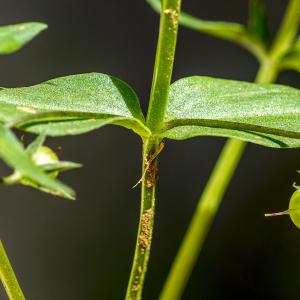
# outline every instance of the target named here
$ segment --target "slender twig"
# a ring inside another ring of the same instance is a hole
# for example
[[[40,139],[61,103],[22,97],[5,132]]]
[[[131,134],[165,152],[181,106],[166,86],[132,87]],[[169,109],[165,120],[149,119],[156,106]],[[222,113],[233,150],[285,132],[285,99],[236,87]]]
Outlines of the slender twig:
[[[10,263],[2,242],[0,240],[0,274],[1,280],[5,289],[10,300],[26,300],[15,275],[12,267]]]

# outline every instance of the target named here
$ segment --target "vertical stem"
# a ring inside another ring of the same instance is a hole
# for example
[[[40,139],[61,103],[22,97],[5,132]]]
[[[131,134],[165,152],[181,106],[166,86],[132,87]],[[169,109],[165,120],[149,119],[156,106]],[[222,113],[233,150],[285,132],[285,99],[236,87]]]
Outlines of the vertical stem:
[[[180,12],[181,0],[163,0],[161,13],[159,37],[156,55],[153,78],[148,111],[147,118],[147,125],[153,132],[157,131],[161,128],[166,110],[170,84],[172,75],[173,65],[177,39],[178,25],[178,20]]]
[[[25,298],[17,280],[12,267],[10,263],[2,242],[0,240],[0,274],[1,280],[5,289],[10,300],[25,300]]]
[[[155,132],[159,130],[162,126],[167,104],[170,84],[172,75],[178,28],[178,20],[180,12],[181,0],[163,0],[158,43],[155,62],[153,78],[148,111],[147,116],[147,124],[153,134],[148,140],[144,141],[143,148],[143,174],[141,197],[141,209],[138,232],[133,263],[130,277],[127,289],[126,300],[141,300],[143,288],[150,252],[153,230],[154,220],[155,198],[157,171],[157,159],[161,150],[160,145],[160,140],[155,136]]]
[[[271,52],[271,56],[273,60],[279,59],[286,54],[293,42],[296,35],[297,36],[300,19],[300,0],[290,0],[289,4],[287,8],[286,12],[280,27],[275,39]]]
[[[138,300],[142,298],[143,285],[144,283],[150,252],[153,231],[155,207],[155,198],[157,165],[156,153],[158,145],[157,141],[148,140],[144,142],[143,149],[143,174],[144,174],[142,182],[140,219],[133,263],[130,277],[127,289],[126,300]]]

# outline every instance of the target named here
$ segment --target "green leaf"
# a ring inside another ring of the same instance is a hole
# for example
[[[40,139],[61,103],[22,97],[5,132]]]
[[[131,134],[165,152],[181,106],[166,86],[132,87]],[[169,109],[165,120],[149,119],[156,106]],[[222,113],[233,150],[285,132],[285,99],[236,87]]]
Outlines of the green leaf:
[[[45,140],[45,135],[41,135],[43,134],[39,135],[26,149],[26,153],[27,151],[28,155],[33,156],[42,146]]]
[[[47,25],[42,23],[32,22],[30,23],[24,23],[12,25],[4,26],[0,26],[0,54],[8,54],[16,51],[26,44],[42,31],[46,29]]]
[[[265,8],[263,1],[264,0],[250,0],[249,5],[249,13],[248,26],[248,30],[251,34],[257,38],[266,45],[268,45],[270,36],[268,25],[268,21]]]
[[[46,188],[54,194],[60,196],[70,199],[74,199],[74,191],[68,187],[61,183],[51,178],[47,175],[37,166],[33,162],[28,153],[26,153],[21,144],[9,129],[4,126],[0,122],[0,156],[9,166],[13,168],[23,176],[25,176],[29,178],[37,184]]]
[[[231,137],[270,147],[300,147],[300,91],[294,88],[278,85],[262,85],[251,83],[237,81],[195,76],[179,80],[171,85],[168,106],[162,136],[172,139],[182,140],[196,136],[203,136],[207,135],[218,136]]]
[[[141,136],[147,136],[151,133],[146,126],[137,96],[131,88],[125,83],[111,76],[98,73],[90,73],[57,78],[35,86],[20,88],[4,89],[0,90],[0,121],[10,126],[14,126],[27,131],[53,136],[73,134],[78,134],[90,131],[108,124],[120,125],[133,130]]]
[[[184,12],[181,12],[179,19],[180,24],[190,29],[210,35],[216,37],[234,42],[244,47],[254,54],[258,59],[262,59],[265,55],[266,50],[262,42],[256,36],[249,32],[247,28],[243,25],[238,23],[231,22],[217,21],[209,21],[198,18]],[[161,5],[160,0],[146,0],[149,4],[156,12],[160,13]]]
[[[57,161],[59,162],[55,163],[41,165],[41,167],[43,170],[48,172],[53,171],[61,172],[76,169],[82,167],[82,165],[81,164],[67,161]]]

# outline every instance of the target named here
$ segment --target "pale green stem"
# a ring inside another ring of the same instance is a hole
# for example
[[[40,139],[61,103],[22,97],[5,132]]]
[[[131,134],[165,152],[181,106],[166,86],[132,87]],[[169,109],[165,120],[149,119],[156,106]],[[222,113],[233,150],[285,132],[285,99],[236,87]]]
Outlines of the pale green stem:
[[[163,123],[167,105],[170,84],[172,75],[174,58],[177,40],[178,24],[178,20],[180,12],[181,0],[164,0],[162,3],[159,37],[156,55],[150,99],[147,117],[147,126],[155,133],[160,129]]]
[[[25,300],[25,298],[19,284],[15,275],[12,267],[10,263],[2,242],[0,240],[0,274],[1,280],[5,289],[10,300]]]
[[[143,170],[141,198],[141,209],[138,232],[133,263],[130,277],[127,289],[126,300],[138,300],[142,298],[143,287],[147,269],[150,253],[153,229],[155,208],[155,196],[157,173],[157,159],[162,149],[159,138],[154,134],[161,129],[165,115],[171,79],[172,75],[178,28],[178,19],[180,11],[181,0],[164,0],[162,3],[162,11],[160,23],[160,28],[153,79],[147,118],[147,124],[152,132],[152,136],[143,142]]]
[[[271,51],[271,60],[278,60],[282,58],[282,56],[286,54],[290,48],[297,34],[300,20],[300,0],[290,0],[289,4],[284,17],[281,25],[279,29]]]
[[[144,141],[143,152],[143,174],[141,197],[141,202],[140,219],[133,263],[130,277],[127,289],[126,300],[134,300],[141,299],[146,272],[149,259],[152,237],[154,221],[155,205],[156,174],[157,170],[156,165],[156,159],[149,165],[149,161],[155,154],[157,147],[157,141]]]
[[[176,257],[159,299],[162,300],[175,300],[180,299],[196,262],[208,232],[218,210],[223,197],[246,146],[246,142],[230,139],[227,142],[223,150],[201,197],[189,227]],[[256,83],[270,83],[276,80],[278,73],[278,62],[279,56],[289,47],[297,32],[300,7],[300,0],[291,0],[281,28],[268,57],[263,60],[256,78]],[[288,36],[285,39],[282,27],[288,29]],[[289,46],[279,46],[278,39],[282,43],[288,44]],[[297,28],[287,28],[287,24]],[[292,10],[297,8],[297,13]]]

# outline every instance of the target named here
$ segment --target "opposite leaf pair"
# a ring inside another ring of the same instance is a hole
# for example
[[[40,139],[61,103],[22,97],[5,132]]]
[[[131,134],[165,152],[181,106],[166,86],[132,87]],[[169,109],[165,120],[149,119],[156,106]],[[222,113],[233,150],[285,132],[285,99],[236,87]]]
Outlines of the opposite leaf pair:
[[[159,132],[152,133],[146,124],[136,94],[127,84],[111,76],[98,73],[91,73],[63,77],[30,87],[5,89],[0,90],[0,104],[2,108],[0,115],[0,122],[9,127],[16,127],[23,130],[39,134],[43,133],[52,136],[59,136],[84,133],[109,124],[120,125],[133,130],[143,138],[148,138],[153,134],[158,135],[162,138],[183,139],[204,135],[232,137],[269,147],[300,147],[300,91],[294,88],[278,85],[266,85],[196,76],[182,79],[171,85],[169,98],[164,122]]]

